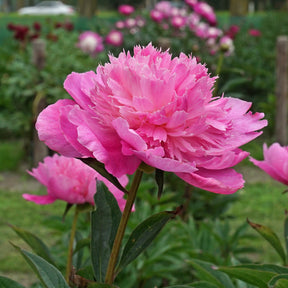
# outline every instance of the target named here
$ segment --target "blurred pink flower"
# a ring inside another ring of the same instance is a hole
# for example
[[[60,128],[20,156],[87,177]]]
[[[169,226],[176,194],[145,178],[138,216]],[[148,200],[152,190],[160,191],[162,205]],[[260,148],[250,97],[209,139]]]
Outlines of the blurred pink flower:
[[[220,49],[223,53],[224,51],[225,56],[229,56],[233,53],[235,49],[233,40],[229,37],[227,36],[223,36],[222,38],[221,36],[219,43]]]
[[[225,35],[231,38],[232,39],[234,39],[236,35],[237,35],[240,30],[240,27],[237,25],[231,25],[227,31],[226,30]]]
[[[254,37],[260,37],[261,35],[261,31],[260,31],[256,29],[251,29],[248,31],[249,35],[250,35]]]
[[[250,161],[264,171],[274,179],[286,185],[288,185],[288,146],[282,146],[278,143],[274,143],[268,148],[266,144],[263,145],[263,149],[264,159],[263,161],[259,161],[251,157],[250,156]]]
[[[208,21],[210,25],[214,25],[213,26],[217,24],[216,15],[212,7],[208,4],[204,2],[197,2],[194,6],[193,4],[193,8],[196,13],[200,15]]]
[[[39,114],[36,125],[40,139],[52,149],[70,157],[93,157],[102,162],[110,173],[118,177],[124,174],[133,174],[142,161],[151,166],[164,171],[173,172],[190,184],[217,193],[232,193],[243,187],[242,175],[230,168],[250,154],[237,148],[262,134],[258,130],[267,125],[267,121],[262,119],[265,114],[248,112],[251,104],[236,98],[213,97],[212,91],[215,78],[210,77],[206,67],[192,58],[181,53],[179,57],[172,58],[168,51],[162,53],[150,44],[145,47],[135,46],[133,55],[123,52],[116,58],[110,54],[110,63],[98,66],[96,72],[72,73],[66,79],[64,87],[75,100],[63,99],[49,106]]]
[[[133,6],[125,4],[121,5],[120,5],[118,9],[118,12],[123,15],[127,16],[133,13],[135,10]]]
[[[120,20],[115,23],[115,27],[118,29],[124,29],[125,27],[125,22]]]
[[[38,167],[27,172],[31,175],[47,188],[47,195],[39,195],[23,194],[23,198],[41,205],[50,204],[57,200],[61,200],[71,204],[80,204],[89,203],[94,205],[94,195],[96,192],[96,180],[102,181],[113,194],[116,199],[121,210],[123,210],[125,205],[124,194],[106,179],[99,174],[93,169],[78,159],[61,156],[55,154],[51,157],[45,157],[43,161],[39,163]],[[124,187],[128,182],[127,176],[123,176],[118,180]]]
[[[90,56],[94,56],[98,53],[104,50],[103,41],[102,37],[98,34],[94,32],[90,31],[85,31],[79,35],[79,39],[77,45],[83,52],[89,54]]]
[[[111,30],[108,34],[105,39],[105,42],[110,45],[118,47],[122,45],[123,43],[123,36],[122,32],[115,30]]]
[[[182,16],[178,15],[179,16],[173,16],[171,20],[171,25],[174,27],[179,29],[185,27],[186,25],[186,18]]]
[[[151,10],[150,12],[150,16],[152,20],[158,23],[162,21],[164,18],[164,16],[162,12],[154,9],[155,10]]]

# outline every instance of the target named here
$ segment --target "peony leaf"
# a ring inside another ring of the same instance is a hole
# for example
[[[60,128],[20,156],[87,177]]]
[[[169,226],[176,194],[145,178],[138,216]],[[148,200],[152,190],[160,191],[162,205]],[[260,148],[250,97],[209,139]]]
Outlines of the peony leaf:
[[[282,275],[278,275],[272,278],[268,284],[268,287],[271,288],[287,288],[288,286],[288,274],[280,274]]]
[[[286,248],[286,255],[288,255],[288,212],[286,209],[285,214],[284,229],[284,236]],[[287,263],[287,258],[286,260],[286,265]]]
[[[44,259],[50,263],[55,266],[55,263],[50,253],[49,249],[42,240],[35,235],[28,231],[21,228],[19,228],[13,225],[9,225],[17,234],[20,237],[27,243],[36,254]]]
[[[191,283],[191,284],[170,286],[166,288],[217,288],[219,287],[215,285],[206,281],[196,281],[198,282]]]
[[[3,288],[25,288],[25,287],[11,279],[7,278],[3,276],[0,276],[0,287]]]
[[[257,286],[255,287],[263,288],[267,288],[267,284],[273,277],[277,275],[275,272],[260,270],[256,270],[257,265],[251,265],[251,267],[248,266],[250,265],[238,265],[240,266],[226,267],[222,267],[218,268],[220,272],[221,271],[225,273],[231,277],[234,278],[241,280],[245,282]]]
[[[119,208],[118,204],[112,193],[110,193],[106,187],[102,182],[97,182],[97,192],[94,197],[95,201],[96,210],[92,211],[91,224],[91,256],[94,275],[97,281],[100,282],[104,281],[107,268],[113,244],[121,218],[121,212]]]
[[[258,224],[252,222],[247,219],[248,224],[260,234],[264,239],[270,243],[270,244],[275,250],[281,258],[285,266],[286,261],[286,257],[285,252],[281,243],[278,237],[273,230],[268,227]]]
[[[179,208],[175,211],[169,212],[167,211],[158,213],[148,218],[138,225],[131,234],[124,248],[122,256],[118,267],[117,268],[117,272],[118,272],[131,262],[148,247],[168,221],[173,218],[179,213]]]
[[[94,169],[101,175],[111,182],[112,184],[120,190],[125,193],[129,193],[128,192],[120,183],[117,178],[108,172],[105,167],[103,163],[100,162],[93,158],[79,158],[80,160]]]
[[[218,269],[214,264],[200,260],[196,259],[191,260],[193,261],[188,261],[193,267],[197,272],[196,276],[200,279],[210,283],[217,287],[222,288],[222,287],[229,288],[234,288],[234,286],[230,278],[224,273],[220,271],[218,271]]]
[[[164,171],[159,169],[155,169],[155,177],[158,188],[158,200],[160,200],[163,190],[164,182]]]
[[[31,253],[25,250],[24,250],[13,244],[12,245],[19,251],[26,261],[31,267],[38,277],[45,288],[69,288],[69,287],[60,271],[54,266],[49,263],[44,259],[37,255]]]

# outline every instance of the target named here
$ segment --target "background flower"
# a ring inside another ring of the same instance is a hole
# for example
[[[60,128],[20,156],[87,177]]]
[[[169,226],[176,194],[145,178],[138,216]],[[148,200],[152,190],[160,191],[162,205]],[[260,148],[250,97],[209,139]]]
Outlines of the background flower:
[[[110,62],[98,67],[96,72],[73,73],[68,76],[64,84],[65,88],[74,100],[61,100],[49,106],[39,115],[36,125],[40,139],[53,149],[64,155],[76,157],[93,157],[102,162],[110,173],[118,177],[124,174],[133,174],[142,161],[151,166],[164,171],[173,172],[192,185],[217,193],[232,193],[243,187],[242,175],[235,172],[232,167],[248,156],[248,153],[237,148],[262,134],[258,130],[267,125],[267,121],[262,119],[265,114],[247,112],[252,104],[235,98],[213,97],[212,91],[215,78],[210,77],[206,67],[190,57],[183,54],[172,59],[171,54],[156,49],[150,44],[145,47],[135,47],[133,57],[128,53],[120,53],[119,57],[110,56]]]
[[[124,194],[106,179],[99,174],[93,169],[80,160],[55,154],[51,157],[45,157],[43,161],[39,163],[38,167],[27,172],[31,175],[47,188],[47,195],[39,195],[23,194],[24,199],[34,202],[37,204],[43,205],[52,203],[57,200],[62,200],[71,204],[82,204],[87,203],[94,204],[94,195],[96,192],[96,180],[105,182],[104,183],[113,194],[116,199],[121,210],[123,210],[126,202],[123,198]],[[128,183],[128,179],[125,175],[119,179],[120,183],[124,186]]]
[[[274,179],[286,185],[288,185],[288,146],[286,146],[282,147],[279,143],[274,143],[268,148],[266,144],[263,145],[263,149],[264,159],[263,161],[259,161],[251,157],[250,156],[250,161],[268,174]]]
[[[92,55],[90,56],[94,56],[98,53],[104,50],[103,41],[102,37],[98,34],[94,32],[90,31],[85,31],[79,35],[79,40],[77,44],[77,45],[83,52]]]

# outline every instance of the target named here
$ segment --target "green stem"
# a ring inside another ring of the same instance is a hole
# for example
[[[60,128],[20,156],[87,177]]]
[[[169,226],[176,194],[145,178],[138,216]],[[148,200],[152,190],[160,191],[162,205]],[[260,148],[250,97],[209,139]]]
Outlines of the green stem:
[[[219,57],[216,70],[216,75],[219,76],[222,69],[224,57],[224,53],[222,51],[219,56]],[[215,86],[213,93],[214,96],[217,96],[218,91],[218,87],[219,77],[216,81]]]
[[[67,263],[66,270],[66,276],[65,278],[68,284],[69,284],[69,279],[72,267],[73,250],[75,235],[76,231],[76,227],[78,218],[79,210],[78,212],[78,207],[76,206],[72,225],[71,229],[70,238],[68,249]]]
[[[122,241],[125,231],[127,224],[136,196],[138,188],[140,184],[143,173],[142,171],[138,169],[135,174],[127,199],[125,207],[121,218],[115,239],[113,245],[108,265],[105,279],[105,283],[111,285],[113,284],[115,275],[114,274],[116,264],[120,250]]]

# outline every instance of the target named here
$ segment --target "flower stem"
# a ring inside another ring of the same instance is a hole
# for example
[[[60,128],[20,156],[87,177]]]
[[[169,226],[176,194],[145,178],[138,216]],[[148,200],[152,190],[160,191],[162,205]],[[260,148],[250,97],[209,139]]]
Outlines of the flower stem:
[[[68,284],[69,284],[69,279],[72,267],[73,249],[74,242],[76,230],[76,228],[78,217],[79,211],[77,206],[76,206],[72,225],[71,230],[69,243],[68,250],[67,262],[66,271],[66,276],[65,278]]]
[[[108,265],[105,279],[105,283],[112,285],[114,281],[114,276],[115,278],[114,272],[119,253],[121,246],[122,241],[125,231],[127,224],[136,196],[138,188],[140,184],[143,172],[144,171],[142,171],[138,169],[135,174],[134,177],[133,181],[131,185],[124,210],[121,218],[117,232],[112,249]]]

